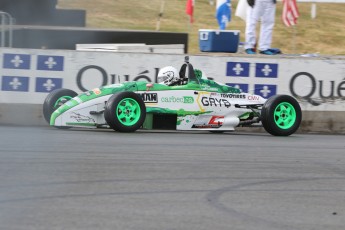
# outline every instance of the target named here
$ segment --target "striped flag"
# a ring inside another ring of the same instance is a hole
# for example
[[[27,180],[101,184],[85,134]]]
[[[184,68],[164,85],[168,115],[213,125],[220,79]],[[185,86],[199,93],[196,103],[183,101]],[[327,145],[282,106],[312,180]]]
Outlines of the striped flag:
[[[193,18],[194,4],[194,0],[187,0],[186,9],[186,14],[190,16],[190,23],[193,23]]]
[[[283,0],[283,8],[282,19],[284,24],[289,27],[297,24],[297,19],[299,16],[299,12],[297,6],[296,0]]]
[[[231,21],[231,7],[230,0],[217,0],[216,11],[216,16],[220,29],[223,30],[225,29],[229,21]]]

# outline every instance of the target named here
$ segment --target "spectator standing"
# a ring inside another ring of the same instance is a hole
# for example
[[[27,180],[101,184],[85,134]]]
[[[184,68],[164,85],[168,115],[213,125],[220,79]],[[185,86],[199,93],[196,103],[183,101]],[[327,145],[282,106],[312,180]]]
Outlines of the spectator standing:
[[[259,21],[261,21],[260,30],[260,35],[258,41],[258,52],[262,54],[269,55],[273,55],[281,52],[279,49],[271,49],[272,35],[275,22],[276,0],[247,0],[250,7],[248,7],[247,12],[246,20],[245,39],[245,50],[247,54],[256,54],[257,50],[256,49],[257,38],[256,33],[256,27]]]

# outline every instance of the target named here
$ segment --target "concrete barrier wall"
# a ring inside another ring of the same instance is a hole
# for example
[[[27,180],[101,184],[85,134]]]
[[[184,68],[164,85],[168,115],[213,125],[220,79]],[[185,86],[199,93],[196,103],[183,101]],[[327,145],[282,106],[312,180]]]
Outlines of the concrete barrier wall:
[[[7,125],[30,126],[48,126],[48,124],[45,120],[43,116],[43,114],[42,105],[38,104],[2,104],[4,103],[0,104],[0,125]]]
[[[46,125],[42,115],[42,103],[49,92],[56,88],[68,88],[80,92],[108,84],[116,83],[128,80],[146,80],[154,83],[159,69],[170,64],[178,68],[184,63],[184,54],[127,53],[50,50],[18,49],[0,49],[1,76],[0,87],[0,124],[37,125]],[[345,113],[345,57],[315,57],[279,56],[269,57],[261,55],[243,56],[232,54],[206,54],[190,56],[190,61],[196,69],[202,70],[204,75],[217,81],[232,85],[246,92],[257,94],[267,98],[276,94],[288,94],[296,97],[301,105],[303,113],[303,120],[301,131],[316,132],[345,133]]]

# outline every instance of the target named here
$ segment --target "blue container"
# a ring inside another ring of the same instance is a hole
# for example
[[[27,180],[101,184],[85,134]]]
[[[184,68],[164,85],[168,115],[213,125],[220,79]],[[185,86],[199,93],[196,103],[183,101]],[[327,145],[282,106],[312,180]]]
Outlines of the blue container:
[[[199,32],[199,45],[200,51],[205,52],[225,52],[236,53],[238,49],[240,36],[240,31],[238,30],[216,30],[204,29],[200,29]]]

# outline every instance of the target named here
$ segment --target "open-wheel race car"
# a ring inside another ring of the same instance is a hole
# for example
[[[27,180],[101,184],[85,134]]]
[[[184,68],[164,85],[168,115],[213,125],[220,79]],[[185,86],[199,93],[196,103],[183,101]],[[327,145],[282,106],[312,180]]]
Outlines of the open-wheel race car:
[[[153,83],[145,81],[135,81],[109,85],[98,88],[78,94],[72,90],[63,88],[52,91],[46,98],[43,105],[44,118],[52,126],[63,128],[72,127],[99,128],[111,128],[120,132],[133,132],[141,128],[148,129],[200,130],[215,132],[233,131],[237,127],[252,127],[263,126],[268,133],[278,136],[287,136],[296,132],[300,125],[302,116],[301,109],[297,100],[288,95],[276,95],[266,99],[260,96],[242,92],[238,89],[203,77],[201,70],[194,69],[187,56],[185,62],[177,73],[179,80],[172,85],[167,85],[160,83]]]

